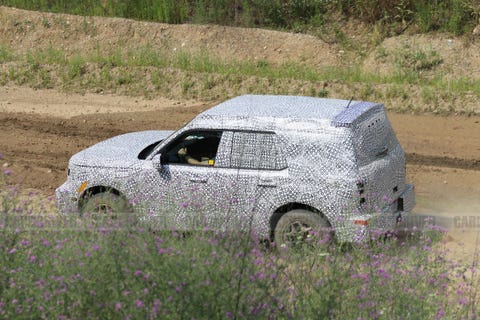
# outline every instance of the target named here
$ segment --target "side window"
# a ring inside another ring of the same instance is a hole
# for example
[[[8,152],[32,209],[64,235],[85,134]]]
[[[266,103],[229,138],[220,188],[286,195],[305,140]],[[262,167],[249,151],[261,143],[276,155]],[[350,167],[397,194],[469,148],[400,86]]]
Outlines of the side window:
[[[218,147],[221,139],[222,133],[221,131],[191,131],[182,135],[169,144],[166,148],[164,152],[162,152],[162,161],[169,164],[186,164],[193,165],[214,166],[217,154]]]
[[[279,144],[277,135],[273,133],[257,132],[233,132],[233,138],[231,160],[231,167],[250,169],[278,170],[286,168],[286,162],[284,156],[280,151],[281,149]]]

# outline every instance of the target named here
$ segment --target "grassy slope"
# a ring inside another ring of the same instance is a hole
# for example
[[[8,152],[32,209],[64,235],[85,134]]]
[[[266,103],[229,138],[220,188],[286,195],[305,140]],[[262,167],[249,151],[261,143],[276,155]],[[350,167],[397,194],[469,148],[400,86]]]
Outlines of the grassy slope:
[[[472,115],[479,114],[480,79],[453,72],[441,54],[427,45],[404,46],[398,50],[387,50],[382,46],[381,35],[365,23],[356,31],[355,24],[342,20],[333,21],[320,37],[330,42],[330,51],[340,53],[333,64],[320,66],[301,57],[279,62],[272,61],[269,57],[257,59],[232,56],[220,57],[208,49],[174,48],[165,41],[160,44],[146,42],[141,45],[129,44],[127,34],[123,35],[124,46],[106,45],[104,40],[98,40],[102,21],[79,17],[36,13],[11,14],[11,10],[4,8],[1,19],[6,31],[0,42],[0,85],[25,85],[37,88],[60,88],[64,90],[105,92],[152,97],[161,95],[177,99],[221,100],[233,96],[246,93],[263,93],[305,95],[325,97],[336,97],[383,101],[390,109],[401,112],[431,112],[443,114],[458,113]],[[50,39],[37,47],[25,49],[12,44],[13,38],[43,31],[47,32],[60,31]],[[77,48],[74,52],[57,44],[62,44],[61,37],[77,39],[77,43],[95,43],[96,51],[89,47]],[[367,59],[374,55],[374,59],[370,66],[384,61],[390,71],[382,73],[366,64]],[[106,20],[105,25],[112,24],[112,20]]]

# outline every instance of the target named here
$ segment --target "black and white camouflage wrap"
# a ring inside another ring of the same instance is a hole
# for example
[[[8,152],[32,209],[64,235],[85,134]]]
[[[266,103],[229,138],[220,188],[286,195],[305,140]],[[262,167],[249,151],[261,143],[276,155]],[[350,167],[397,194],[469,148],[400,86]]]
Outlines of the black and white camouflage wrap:
[[[385,231],[393,229],[398,219],[411,211],[415,203],[413,186],[405,183],[405,155],[391,127],[382,104],[366,102],[293,96],[269,96],[245,95],[226,101],[202,113],[178,131],[147,131],[124,134],[99,143],[73,156],[70,161],[68,180],[56,191],[59,210],[64,213],[79,211],[79,201],[85,193],[99,186],[111,188],[126,198],[138,214],[160,227],[186,229],[204,227],[223,230],[254,229],[260,236],[269,237],[275,223],[275,212],[282,208],[301,206],[323,215],[334,228],[338,241],[362,240],[372,228]],[[171,142],[186,132],[217,130],[222,132],[214,166],[178,164],[155,165],[159,156]],[[155,143],[159,143],[145,159],[139,159],[139,154],[144,148]],[[85,181],[88,186],[79,193],[79,188]],[[369,221],[367,225],[357,221]]]

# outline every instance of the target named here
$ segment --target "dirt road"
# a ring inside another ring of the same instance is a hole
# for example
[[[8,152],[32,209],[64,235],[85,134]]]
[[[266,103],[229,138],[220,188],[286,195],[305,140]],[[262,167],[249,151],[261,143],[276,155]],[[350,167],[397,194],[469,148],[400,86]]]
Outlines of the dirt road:
[[[145,100],[127,97],[90,94],[86,95],[66,94],[51,90],[36,90],[19,87],[0,87],[0,151],[3,155],[0,165],[11,170],[13,180],[19,183],[23,190],[38,190],[49,196],[65,179],[68,160],[73,154],[103,139],[126,132],[153,129],[175,129],[211,105],[192,101],[174,101],[165,99]],[[436,222],[452,230],[451,235],[466,239],[471,243],[475,242],[475,235],[480,229],[480,217],[472,225],[466,217],[480,216],[480,117],[416,115],[390,113],[389,117],[408,158],[408,179],[416,185],[418,203],[414,213],[418,215],[434,215]]]
[[[166,99],[145,100],[138,98],[92,94],[81,95],[61,93],[53,90],[36,90],[18,87],[0,87],[0,149],[5,158],[3,161],[14,167],[17,177],[23,177],[22,185],[51,193],[62,181],[69,156],[94,143],[115,135],[132,131],[155,129],[175,129],[211,105],[199,102],[187,101],[174,101]],[[451,172],[454,177],[467,169],[474,177],[480,170],[480,118],[476,117],[416,115],[390,113],[389,117],[400,141],[408,156],[411,179],[428,172],[430,177],[443,176],[440,172]],[[45,179],[44,173],[50,173],[49,179]],[[464,186],[467,192],[472,186]],[[457,180],[452,176],[451,184]]]

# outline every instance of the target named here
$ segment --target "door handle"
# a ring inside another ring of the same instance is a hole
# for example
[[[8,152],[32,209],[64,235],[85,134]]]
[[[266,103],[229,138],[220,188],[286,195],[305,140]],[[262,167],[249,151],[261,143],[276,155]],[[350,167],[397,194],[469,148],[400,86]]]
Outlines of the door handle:
[[[208,179],[207,177],[192,177],[189,179],[191,182],[200,183],[205,183],[209,180]]]
[[[277,182],[276,179],[270,178],[261,178],[259,181],[258,185],[261,186],[271,187],[275,187],[277,186]]]

